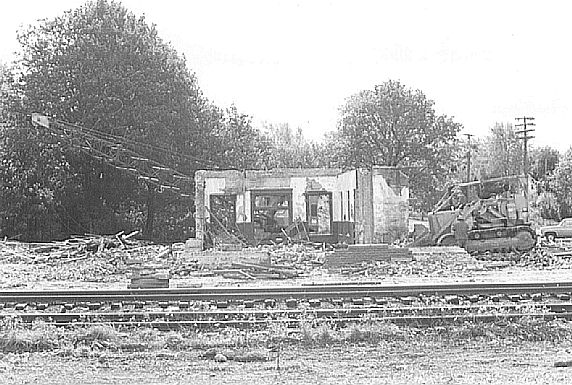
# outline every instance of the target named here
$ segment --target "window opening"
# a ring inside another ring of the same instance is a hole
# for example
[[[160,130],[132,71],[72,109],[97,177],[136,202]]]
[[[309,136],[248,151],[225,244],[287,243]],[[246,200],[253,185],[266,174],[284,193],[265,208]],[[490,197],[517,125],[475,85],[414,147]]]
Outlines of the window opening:
[[[329,192],[307,192],[306,197],[308,228],[308,233],[321,234],[332,234],[332,194]]]
[[[265,191],[263,192],[253,192],[252,205],[252,214],[255,236],[258,240],[266,238],[268,234],[279,233],[291,224],[292,195],[290,191]]]

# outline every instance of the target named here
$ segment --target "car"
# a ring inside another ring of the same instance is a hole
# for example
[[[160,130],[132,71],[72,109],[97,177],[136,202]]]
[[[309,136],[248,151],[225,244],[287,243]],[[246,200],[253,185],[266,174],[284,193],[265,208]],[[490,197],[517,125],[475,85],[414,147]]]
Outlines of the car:
[[[545,226],[540,228],[540,235],[548,241],[552,242],[557,238],[572,238],[572,218],[565,218],[557,225],[549,226]]]

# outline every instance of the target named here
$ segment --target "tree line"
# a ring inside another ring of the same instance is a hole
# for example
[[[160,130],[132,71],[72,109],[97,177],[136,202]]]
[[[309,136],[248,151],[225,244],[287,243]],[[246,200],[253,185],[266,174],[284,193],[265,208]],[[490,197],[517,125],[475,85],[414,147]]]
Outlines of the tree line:
[[[43,128],[31,125],[30,114],[37,112],[90,129],[115,140],[141,144],[139,153],[191,177],[197,169],[262,169],[300,167],[339,167],[344,169],[382,165],[401,167],[410,177],[413,208],[428,212],[441,195],[447,184],[460,181],[465,144],[458,138],[463,126],[452,118],[435,112],[434,102],[421,91],[408,88],[398,81],[390,80],[348,97],[341,108],[337,129],[318,143],[306,141],[300,129],[284,123],[265,123],[261,129],[253,126],[252,117],[233,106],[221,109],[203,95],[196,75],[188,68],[186,60],[171,45],[160,38],[156,27],[115,1],[96,0],[49,20],[43,20],[18,32],[20,48],[15,62],[0,67],[0,202],[0,236],[27,240],[46,240],[84,233],[113,233],[122,230],[143,229],[147,237],[157,240],[182,240],[194,235],[193,199],[162,193],[157,187],[114,168],[102,160],[88,156]],[[563,160],[551,149],[538,151],[538,172],[556,188],[560,170],[570,156],[566,155]],[[512,136],[506,140],[515,148],[496,147],[498,135],[512,132],[503,126],[490,132],[495,139],[477,145],[494,155],[513,154],[518,150]],[[477,164],[486,176],[519,170],[497,170],[491,154],[489,164]],[[559,198],[563,208],[569,203]]]

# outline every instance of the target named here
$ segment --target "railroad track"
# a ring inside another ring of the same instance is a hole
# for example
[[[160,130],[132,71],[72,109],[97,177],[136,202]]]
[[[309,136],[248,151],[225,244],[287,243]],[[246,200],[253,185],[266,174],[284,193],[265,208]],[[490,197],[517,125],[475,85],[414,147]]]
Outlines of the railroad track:
[[[92,290],[36,291],[0,291],[0,303],[13,302],[60,302],[103,301],[209,301],[228,300],[233,301],[258,300],[271,298],[278,299],[290,298],[303,299],[316,298],[320,299],[343,298],[370,297],[436,296],[451,295],[525,294],[547,292],[554,293],[572,293],[572,282],[531,282],[529,283],[487,283],[420,285],[395,285],[389,286],[373,284],[340,284],[297,286],[241,287],[214,287],[163,289]]]
[[[520,318],[525,316],[547,319],[561,318],[572,319],[572,282],[532,282],[528,283],[508,283],[421,285],[337,284],[279,287],[214,287],[175,289],[85,290],[50,291],[0,291],[0,318],[19,317],[24,323],[40,319],[58,325],[81,325],[104,323],[116,326],[151,326],[159,328],[194,327],[255,327],[277,322],[288,324],[319,320],[341,324],[368,319],[398,323],[418,323],[422,324],[471,320],[485,321]]]

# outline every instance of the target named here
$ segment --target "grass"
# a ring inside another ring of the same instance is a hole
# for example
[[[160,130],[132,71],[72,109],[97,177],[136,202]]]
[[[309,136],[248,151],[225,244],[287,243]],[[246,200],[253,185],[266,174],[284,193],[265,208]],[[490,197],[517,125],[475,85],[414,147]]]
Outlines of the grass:
[[[537,319],[523,318],[517,321],[489,323],[469,322],[420,328],[368,320],[340,327],[326,322],[303,322],[299,328],[292,329],[278,322],[265,329],[248,331],[228,328],[215,332],[188,330],[163,332],[149,328],[133,329],[123,333],[107,325],[96,325],[85,328],[60,328],[41,322],[37,322],[31,325],[21,323],[16,319],[7,320],[0,324],[0,352],[29,352],[82,349],[107,349],[119,351],[157,351],[161,350],[180,351],[222,349],[241,351],[246,360],[250,360],[248,354],[277,344],[301,346],[309,348],[353,344],[376,344],[395,341],[410,342],[446,342],[453,345],[465,343],[469,341],[499,341],[560,342],[572,340],[572,323],[558,320],[552,321],[545,321]]]
[[[12,352],[16,353],[25,352],[51,351],[59,347],[61,343],[62,332],[55,327],[41,322],[34,323],[30,326],[25,326],[17,320],[6,320],[0,326],[0,351],[5,352]]]
[[[77,329],[76,333],[77,337],[77,341],[90,342],[114,342],[118,340],[118,334],[117,330],[112,327],[108,325],[93,325],[95,326],[90,326],[85,329]]]

